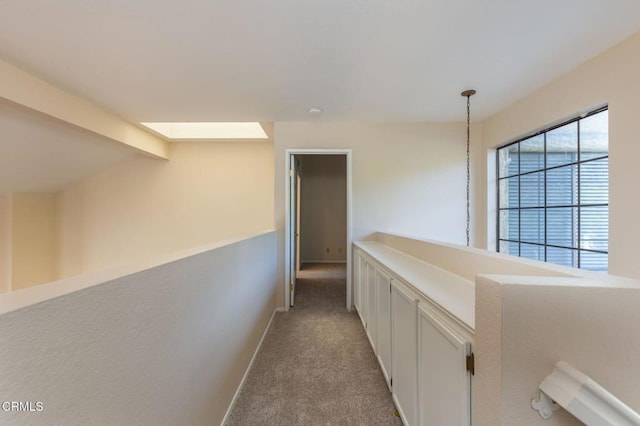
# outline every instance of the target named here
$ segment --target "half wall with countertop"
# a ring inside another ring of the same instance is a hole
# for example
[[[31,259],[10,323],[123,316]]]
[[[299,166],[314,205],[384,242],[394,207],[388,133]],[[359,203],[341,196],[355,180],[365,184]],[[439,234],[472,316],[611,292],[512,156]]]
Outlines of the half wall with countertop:
[[[459,425],[571,425],[580,423],[566,411],[560,410],[546,421],[531,407],[531,400],[538,398],[538,386],[559,361],[566,361],[591,377],[636,412],[640,412],[640,392],[637,387],[640,377],[637,366],[640,343],[635,328],[640,319],[637,307],[640,303],[640,283],[634,280],[558,266],[462,246],[400,235],[376,233],[372,241],[354,242],[354,302],[405,424],[436,425],[444,424]]]

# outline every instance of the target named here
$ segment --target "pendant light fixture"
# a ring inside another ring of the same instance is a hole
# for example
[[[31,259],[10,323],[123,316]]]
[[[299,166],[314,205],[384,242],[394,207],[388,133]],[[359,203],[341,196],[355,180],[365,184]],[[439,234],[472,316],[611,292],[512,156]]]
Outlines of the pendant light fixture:
[[[467,132],[466,147],[466,244],[468,248],[470,245],[470,97],[477,93],[472,89],[462,91],[460,95],[467,98],[467,124],[466,128]]]

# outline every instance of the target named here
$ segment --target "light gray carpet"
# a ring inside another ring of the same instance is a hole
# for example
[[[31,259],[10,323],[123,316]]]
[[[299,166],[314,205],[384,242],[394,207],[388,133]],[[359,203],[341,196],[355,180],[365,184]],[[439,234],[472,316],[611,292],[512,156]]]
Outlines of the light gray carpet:
[[[400,418],[394,415],[395,408],[390,394],[357,314],[345,310],[345,264],[312,264],[305,265],[299,276],[295,307],[288,312],[277,313],[226,425],[402,425]]]

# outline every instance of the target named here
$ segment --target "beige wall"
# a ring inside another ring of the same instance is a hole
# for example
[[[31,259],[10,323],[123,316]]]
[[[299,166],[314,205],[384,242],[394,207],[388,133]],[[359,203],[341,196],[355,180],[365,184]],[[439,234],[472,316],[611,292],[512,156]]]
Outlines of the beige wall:
[[[106,137],[112,140],[134,148],[147,155],[162,158],[168,158],[168,142],[149,132],[145,131],[138,126],[123,120],[118,116],[97,106],[86,100],[64,91],[0,59],[0,97],[28,108]]]
[[[12,245],[11,290],[16,290],[52,281],[56,276],[56,241],[57,237],[56,222],[56,212],[55,193],[12,193]]]
[[[285,150],[292,148],[352,148],[353,240],[366,238],[377,231],[399,232],[437,240],[460,243],[465,242],[465,174],[466,169],[465,150],[466,133],[464,123],[406,123],[400,124],[380,123],[276,122],[274,132],[275,166],[275,221],[278,232],[279,274],[280,280],[284,283],[285,169]]]
[[[317,261],[346,261],[347,250],[346,245],[346,219],[347,211],[346,188],[347,182],[346,155],[300,155],[301,190],[301,221],[300,244],[302,262]]]
[[[157,160],[140,156],[120,163],[90,178],[75,184],[58,194],[59,258],[59,277],[65,277],[114,265],[225,239],[249,234],[273,227],[273,148],[271,142],[198,142],[171,144],[170,161]]]
[[[640,177],[638,166],[640,151],[638,124],[638,100],[640,96],[640,86],[637,79],[640,74],[640,32],[631,37],[564,76],[550,83],[490,118],[483,123],[483,139],[485,148],[489,150],[528,132],[594,106],[605,103],[609,104],[610,188],[610,236],[609,272],[613,274],[640,279],[640,247],[637,243],[640,238],[640,227],[637,220],[637,213],[640,209],[640,198],[635,196],[634,186]],[[483,216],[477,220],[485,227],[485,240],[479,242],[481,246],[493,249],[495,245],[495,182],[487,165],[494,162],[480,158],[478,164],[484,175],[483,182],[488,182],[484,189],[484,198],[489,208],[477,210]]]
[[[0,194],[0,293],[7,292],[11,290],[11,280],[12,244],[11,239],[12,199],[12,194]]]

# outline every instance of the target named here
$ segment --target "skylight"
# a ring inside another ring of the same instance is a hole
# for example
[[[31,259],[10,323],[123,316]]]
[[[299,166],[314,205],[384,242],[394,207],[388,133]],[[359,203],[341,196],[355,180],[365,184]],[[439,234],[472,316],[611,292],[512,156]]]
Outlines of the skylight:
[[[141,122],[142,125],[172,140],[220,139],[269,139],[259,122]]]

